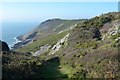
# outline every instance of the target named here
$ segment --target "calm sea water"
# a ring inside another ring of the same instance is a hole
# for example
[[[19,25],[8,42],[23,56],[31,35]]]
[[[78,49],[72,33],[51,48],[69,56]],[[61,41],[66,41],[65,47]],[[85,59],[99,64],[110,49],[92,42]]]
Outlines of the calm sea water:
[[[38,24],[39,23],[33,22],[3,22],[2,25],[2,40],[8,43],[9,47],[11,45],[16,41],[15,38],[28,32],[34,29]]]

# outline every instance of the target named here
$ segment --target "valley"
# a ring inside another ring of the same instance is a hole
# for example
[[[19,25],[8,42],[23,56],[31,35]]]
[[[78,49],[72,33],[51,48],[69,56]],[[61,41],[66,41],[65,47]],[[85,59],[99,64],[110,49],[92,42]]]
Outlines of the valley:
[[[2,51],[1,50],[2,55],[3,71],[3,80],[16,80],[17,77],[18,79],[19,80],[23,79],[46,80],[92,80],[96,79],[105,80],[109,80],[113,79],[118,80],[120,79],[120,67],[119,69],[120,62],[119,55],[120,41],[119,43],[120,37],[120,12],[108,12],[110,13],[103,14],[99,16],[96,16],[90,19],[69,20],[55,19],[50,19],[43,22],[35,29],[32,31],[23,35],[17,37],[17,39],[21,41],[13,46],[13,50],[9,50],[9,49]]]

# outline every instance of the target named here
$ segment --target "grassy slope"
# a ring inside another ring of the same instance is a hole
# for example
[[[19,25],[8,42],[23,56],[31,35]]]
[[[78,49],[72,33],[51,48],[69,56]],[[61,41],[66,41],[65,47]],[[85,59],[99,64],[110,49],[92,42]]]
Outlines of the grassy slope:
[[[93,39],[92,37],[93,35],[94,29],[90,29],[93,28],[94,26],[94,28],[98,27],[99,29],[99,30],[103,28],[101,27],[107,23],[111,23],[113,21],[118,19],[118,17],[116,17],[119,14],[117,13],[113,13],[115,14],[109,14],[103,15],[99,17],[96,18],[96,17],[90,20],[89,20],[81,25],[78,24],[71,34],[69,38],[69,43],[68,47],[62,50],[59,54],[61,56],[63,68],[64,68],[66,67],[63,67],[67,65],[66,70],[70,67],[73,69],[71,71],[70,69],[68,73],[69,77],[75,77],[79,78],[81,75],[85,75],[81,77],[88,77],[93,78],[91,77],[98,78],[118,78],[120,73],[119,72],[118,63],[119,65],[118,58],[118,47],[120,46],[115,40],[117,37],[118,39],[118,34],[115,35],[110,38],[107,37],[109,36],[106,36],[104,41],[98,40],[103,36],[98,36],[98,37]],[[86,33],[88,34],[92,34],[90,35],[86,35]],[[96,23],[101,23],[101,25],[99,24]],[[112,27],[114,27],[113,24]],[[113,15],[116,14],[117,14],[117,15]],[[103,34],[102,32],[101,35]],[[115,36],[116,38],[113,37]],[[118,25],[117,27],[119,27]],[[106,34],[108,34],[107,32]]]
[[[43,22],[39,25],[38,26],[37,28],[36,28],[32,31],[26,34],[19,37],[18,38],[18,39],[23,40],[24,40],[30,37],[30,35],[35,34],[33,33],[37,32],[37,34],[36,38],[43,38],[49,36],[49,35],[57,33],[63,30],[67,29],[72,26],[73,26],[79,22],[79,21],[83,21],[81,20],[69,20],[55,19],[50,19],[48,20],[47,20]]]
[[[46,45],[47,44],[52,46],[57,43],[57,41],[64,37],[68,32],[69,31],[64,31],[64,32],[57,34],[51,35],[47,37],[33,42],[34,43],[28,44],[28,45],[21,48],[16,51],[25,52],[35,52],[41,48],[39,47]]]
[[[119,18],[117,17],[118,13],[108,13],[110,14],[101,15],[103,16],[93,18],[81,24],[78,24],[70,33],[70,35],[68,39],[68,45],[65,47],[63,47],[58,51],[54,54],[48,55],[49,51],[43,54],[37,58],[33,58],[29,60],[23,59],[25,58],[21,59],[24,61],[19,65],[21,66],[16,66],[14,65],[15,70],[18,70],[18,72],[16,72],[18,75],[19,69],[22,69],[24,73],[25,72],[26,72],[28,67],[29,67],[28,71],[31,70],[30,72],[36,72],[27,76],[29,77],[31,76],[34,78],[40,76],[38,77],[43,79],[42,80],[49,80],[49,79],[56,80],[60,79],[63,80],[69,79],[73,80],[73,77],[75,80],[79,80],[87,78],[87,79],[92,78],[120,78],[120,74],[118,66],[120,62],[119,63],[118,56],[118,47],[120,47],[120,46],[115,40],[117,36],[118,38],[118,34],[115,35],[110,37],[109,39],[107,35],[103,41],[101,39],[103,35],[101,34],[108,34],[108,30],[106,33],[102,33],[99,35],[95,37],[94,37],[96,33],[94,32],[98,29],[101,30],[106,23],[108,23],[108,24]],[[60,39],[64,37],[68,32],[62,32],[64,33],[56,34],[55,34],[41,40],[38,40],[18,50],[18,51],[29,52],[27,51],[34,52],[40,49],[39,48],[39,47],[46,44],[53,45]],[[10,65],[7,64],[3,66],[10,66],[10,67],[6,69],[9,73],[9,69],[13,69],[13,65],[11,61]],[[19,59],[17,60],[13,60],[13,64],[14,62],[17,64],[19,63]],[[57,59],[54,59],[54,57],[57,57]],[[25,67],[26,65],[27,67],[27,68]],[[47,76],[48,79],[47,79],[46,79]],[[22,65],[25,64],[24,66]],[[29,66],[27,65],[30,64]]]
[[[68,40],[68,46],[64,48],[59,50],[56,54],[50,55],[40,55],[43,57],[50,58],[54,56],[58,56],[60,57],[61,65],[61,69],[60,69],[62,73],[67,74],[69,78],[89,78],[120,78],[119,75],[120,74],[119,72],[118,63],[119,65],[118,56],[118,46],[119,48],[118,40],[116,43],[115,39],[118,38],[118,34],[114,35],[111,35],[111,39],[110,37],[109,39],[107,35],[103,41],[101,40],[102,36],[102,34],[109,34],[108,32],[106,33],[101,33],[100,36],[95,37],[97,38],[93,38],[94,34],[95,29],[96,31],[96,26],[100,31],[106,23],[110,24],[111,23],[115,24],[114,21],[118,19],[117,15],[113,15],[119,13],[111,13],[113,14],[103,15],[101,16],[96,18],[96,17],[82,24],[78,24],[75,29],[73,29]],[[92,23],[94,24],[96,25],[92,25]],[[99,21],[97,22],[97,19]],[[114,27],[113,24],[112,27]],[[102,16],[102,20],[101,18]],[[118,25],[117,27],[119,27]],[[109,31],[109,28],[108,29]],[[91,35],[88,35],[89,34]]]

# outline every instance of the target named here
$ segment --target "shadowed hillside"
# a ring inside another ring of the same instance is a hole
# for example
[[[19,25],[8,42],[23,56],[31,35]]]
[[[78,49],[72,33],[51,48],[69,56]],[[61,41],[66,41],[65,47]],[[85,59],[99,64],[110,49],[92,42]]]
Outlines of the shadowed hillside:
[[[65,78],[67,78],[67,74],[62,74],[59,69],[60,69],[60,64],[59,57],[55,57],[48,60],[40,60],[42,59],[32,57],[31,55],[26,53],[10,52],[2,52],[3,55],[2,60],[3,66],[2,73],[3,77],[2,75],[2,80],[14,80],[18,79],[19,80],[24,79],[28,79],[43,80],[55,80]]]

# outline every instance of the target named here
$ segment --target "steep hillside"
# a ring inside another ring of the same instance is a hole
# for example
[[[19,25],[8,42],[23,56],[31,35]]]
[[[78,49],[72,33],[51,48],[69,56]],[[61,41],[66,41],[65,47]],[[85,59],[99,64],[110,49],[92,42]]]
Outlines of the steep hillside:
[[[77,80],[77,79],[86,78],[105,78],[103,79],[110,78],[120,78],[120,71],[119,66],[120,62],[119,57],[119,52],[118,52],[120,45],[119,41],[120,37],[119,28],[120,30],[120,23],[119,19],[120,13],[107,13],[109,14],[100,15],[102,16],[91,18],[93,19],[88,20],[81,24],[77,24],[75,28],[71,30],[68,38],[67,41],[65,41],[58,45],[59,41],[55,44],[56,48],[54,50],[53,48],[55,47],[53,46],[52,50],[50,50],[44,54],[41,54],[40,57],[42,59],[49,59],[56,56],[60,58],[61,67],[60,70],[63,74],[67,74],[69,79],[74,78]],[[62,43],[62,47],[57,49],[57,51],[56,51],[57,46],[58,48]],[[67,45],[64,44],[68,43],[67,44]],[[52,52],[55,51],[54,53]]]
[[[8,79],[12,78],[13,79],[19,77],[19,79],[24,78],[31,78],[43,80],[92,80],[96,79],[107,80],[111,79],[115,80],[119,80],[120,78],[120,67],[119,69],[120,62],[119,55],[120,41],[119,43],[120,37],[120,13],[118,12],[110,12],[112,13],[103,14],[99,16],[92,18],[81,23],[81,21],[77,22],[71,29],[64,30],[61,26],[61,28],[57,27],[51,30],[53,30],[57,32],[46,37],[37,39],[27,45],[20,48],[15,51],[19,51],[17,52],[8,52],[11,53],[12,54],[6,55],[7,52],[2,52],[3,56],[3,61],[5,61],[3,67],[4,79],[8,78]],[[66,24],[70,26],[67,21]],[[21,52],[21,54],[17,53]]]
[[[45,38],[39,39],[35,41],[34,42],[27,45],[21,48],[17,49],[17,51],[26,52],[27,51],[33,53],[39,50],[40,50],[41,47],[45,45],[50,46],[50,50],[52,47],[52,46],[56,44],[58,40],[59,40],[65,36],[65,35],[69,33],[69,31],[66,31],[56,34],[51,35]]]
[[[34,29],[34,30],[30,32],[25,34],[26,35],[22,35],[16,38],[22,42],[20,42],[18,43],[13,46],[13,50],[14,49],[24,46],[22,45],[25,45],[35,40],[44,38],[49,36],[53,34],[55,34],[59,32],[67,29],[72,28],[78,23],[80,22],[80,23],[84,21],[84,19],[78,20],[69,20],[55,19],[51,19],[47,20],[43,22],[39,25],[38,26],[38,27]]]
[[[71,32],[68,40],[68,44],[70,44],[65,48],[58,52],[61,56],[63,67],[67,65],[66,69],[68,69],[70,67],[72,68],[72,72],[68,72],[70,78],[71,76],[73,77],[80,78],[81,76],[81,74],[79,73],[84,73],[85,75],[81,77],[94,78],[118,78],[120,73],[119,72],[120,70],[118,66],[120,62],[118,61],[119,57],[118,50],[120,46],[119,42],[120,36],[119,30],[120,24],[120,22],[118,16],[120,16],[120,13],[111,13],[103,15],[96,17],[84,22],[81,26],[81,24],[78,24]],[[75,76],[78,75],[77,77]],[[56,55],[58,55],[57,53]],[[81,71],[82,69],[82,72]]]

